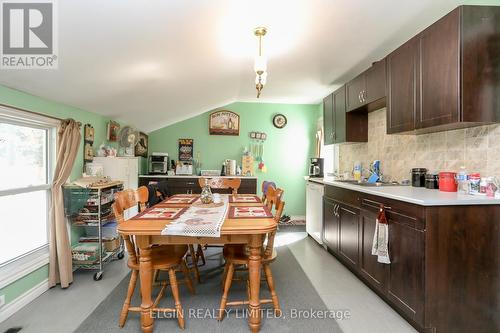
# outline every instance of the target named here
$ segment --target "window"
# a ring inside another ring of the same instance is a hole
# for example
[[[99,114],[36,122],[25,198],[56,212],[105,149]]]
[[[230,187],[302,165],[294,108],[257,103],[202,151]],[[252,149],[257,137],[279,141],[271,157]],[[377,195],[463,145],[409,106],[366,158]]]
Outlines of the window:
[[[8,279],[9,273],[13,274],[20,263],[29,263],[34,267],[38,266],[33,262],[42,259],[46,265],[48,250],[48,219],[51,197],[50,192],[55,156],[56,130],[59,121],[50,118],[0,106],[0,211],[2,215],[0,222],[0,271],[2,278],[0,282],[0,287],[5,283],[4,278]],[[22,270],[27,274],[26,267]]]

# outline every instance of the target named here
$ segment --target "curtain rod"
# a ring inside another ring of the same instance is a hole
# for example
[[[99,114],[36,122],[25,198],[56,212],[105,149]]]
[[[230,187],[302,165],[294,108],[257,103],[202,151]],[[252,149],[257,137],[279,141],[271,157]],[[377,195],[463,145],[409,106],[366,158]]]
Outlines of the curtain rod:
[[[53,119],[61,121],[65,120],[64,119],[57,117],[41,113],[25,109],[6,104],[0,103],[0,107],[5,107],[10,108],[21,111],[37,115]],[[77,122],[80,127],[82,125],[81,122]]]

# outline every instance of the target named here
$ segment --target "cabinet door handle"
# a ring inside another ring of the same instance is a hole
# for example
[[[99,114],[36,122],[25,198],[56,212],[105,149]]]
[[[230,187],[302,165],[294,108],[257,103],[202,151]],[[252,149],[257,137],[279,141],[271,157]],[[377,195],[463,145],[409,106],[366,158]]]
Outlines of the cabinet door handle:
[[[332,133],[332,137],[334,140],[336,136],[335,135],[335,131],[333,131]]]
[[[330,133],[330,138],[333,139],[333,132]]]
[[[384,209],[389,210],[393,209],[392,208],[391,206],[387,206],[379,202],[368,199],[363,199],[364,202],[370,203],[376,205],[378,207],[380,207],[380,205],[384,206]]]
[[[358,99],[360,103],[362,103],[361,92],[359,92],[358,95]]]
[[[366,102],[366,92],[364,89],[362,93],[363,102]]]
[[[187,182],[186,185],[193,185],[196,183],[192,182]]]

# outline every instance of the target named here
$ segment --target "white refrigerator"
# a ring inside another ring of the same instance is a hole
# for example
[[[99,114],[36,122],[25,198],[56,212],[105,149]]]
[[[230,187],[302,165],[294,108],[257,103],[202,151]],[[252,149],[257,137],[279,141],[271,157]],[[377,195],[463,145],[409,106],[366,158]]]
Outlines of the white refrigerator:
[[[103,168],[104,176],[110,177],[113,181],[114,180],[124,181],[124,189],[137,189],[138,187],[139,166],[140,162],[140,157],[94,157],[93,162],[94,163],[102,164]]]

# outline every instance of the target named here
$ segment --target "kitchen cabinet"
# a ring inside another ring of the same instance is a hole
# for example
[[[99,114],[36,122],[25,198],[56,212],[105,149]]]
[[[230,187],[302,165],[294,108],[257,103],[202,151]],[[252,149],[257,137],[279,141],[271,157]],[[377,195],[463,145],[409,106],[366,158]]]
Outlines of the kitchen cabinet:
[[[337,212],[339,227],[339,255],[346,259],[349,264],[353,266],[357,266],[359,257],[359,210],[353,208],[343,204],[338,204]]]
[[[334,120],[333,97],[333,93],[323,99],[323,121],[324,143],[325,145],[329,145],[334,143]]]
[[[383,60],[376,62],[367,70],[346,84],[347,104],[347,112],[363,108],[369,111],[375,110],[385,106],[386,88],[386,63],[384,58]],[[370,104],[376,102],[381,102],[376,104],[376,107]]]
[[[386,293],[389,298],[400,310],[404,312],[417,323],[423,324],[423,313],[424,291],[423,287],[424,271],[424,231],[415,229],[394,219],[388,219],[389,227],[389,251],[391,258],[391,264],[387,266],[387,289]]]
[[[372,255],[373,236],[375,231],[376,221],[378,214],[366,210],[362,210],[360,216],[360,259],[359,268],[360,272],[371,285],[381,291],[385,285],[386,277],[386,265],[378,262],[377,260],[377,256]]]
[[[139,176],[139,186],[145,186],[152,183],[157,183],[161,181],[167,182],[168,195],[183,194],[198,194],[202,192],[198,182],[198,176],[188,177],[164,176],[159,175],[157,176],[152,176]],[[240,188],[238,189],[238,193],[243,194],[257,194],[257,178],[248,178],[242,177]],[[231,190],[222,190],[212,190],[213,192],[220,193],[230,193]]]
[[[339,223],[337,213],[338,204],[331,200],[325,198],[323,201],[323,229],[323,242],[327,247],[327,248],[336,253],[338,253],[338,248],[339,240],[338,242],[339,232]]]
[[[365,104],[365,92],[366,88],[365,73],[362,73],[352,80],[347,83],[346,82],[347,104],[347,111],[351,111],[359,108]]]
[[[342,86],[324,99],[323,104],[324,136],[325,144],[352,142],[367,142],[368,138],[368,115],[364,112],[352,112],[346,113],[346,86]]]
[[[500,63],[497,59],[500,52],[500,44],[497,39],[500,34],[500,6],[460,6],[430,26],[393,52],[387,58],[387,133],[415,132],[419,134],[487,124],[500,121],[498,110],[500,103],[500,94],[498,88],[500,84]]]
[[[500,305],[497,298],[500,267],[500,261],[493,259],[498,251],[500,205],[438,206],[423,206],[335,186],[325,184],[324,205],[325,228],[329,227],[338,238],[328,236],[331,240],[325,243],[331,253],[420,332],[479,332],[483,333],[497,331],[500,326]],[[378,264],[376,256],[371,255],[371,250],[376,220],[381,204],[385,207],[389,230],[389,245],[390,264]]]
[[[414,38],[409,41],[387,56],[387,89],[388,93],[387,110],[386,114],[387,118],[387,133],[389,134],[410,131],[415,128],[415,115],[417,111],[417,93],[418,83],[417,79],[418,73],[418,55],[419,47],[417,38]]]

